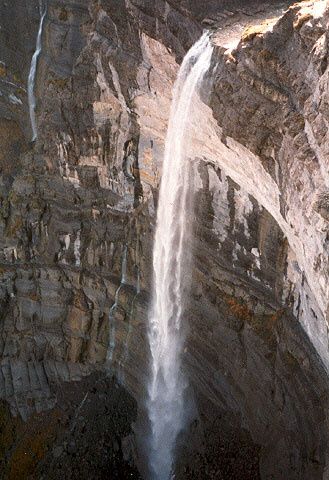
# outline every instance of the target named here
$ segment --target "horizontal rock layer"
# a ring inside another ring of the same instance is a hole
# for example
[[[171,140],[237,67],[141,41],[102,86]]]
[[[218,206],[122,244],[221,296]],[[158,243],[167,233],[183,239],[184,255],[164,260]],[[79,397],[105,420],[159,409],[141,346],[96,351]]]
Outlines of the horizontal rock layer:
[[[189,329],[183,359],[200,417],[193,447],[198,451],[214,417],[221,419],[217,428],[249,441],[261,479],[325,479],[328,437],[327,412],[328,384],[327,269],[327,179],[326,150],[327,14],[321,10],[323,2],[302,2],[281,15],[290,2],[221,4],[180,1],[110,0],[64,2],[48,0],[36,85],[38,138],[32,145],[26,85],[40,18],[37,2],[14,2],[3,11],[0,47],[0,171],[0,258],[1,282],[0,397],[8,401],[12,413],[26,418],[55,406],[58,397],[54,384],[78,381],[102,369],[114,373],[141,404],[148,375],[147,319],[152,270],[152,242],[164,144],[174,80],[185,52],[202,33],[201,21],[212,28],[215,48],[212,67],[191,130],[191,185],[195,186],[195,230],[191,247],[194,258],[191,298],[185,322]],[[181,448],[176,472],[181,472],[188,452]]]

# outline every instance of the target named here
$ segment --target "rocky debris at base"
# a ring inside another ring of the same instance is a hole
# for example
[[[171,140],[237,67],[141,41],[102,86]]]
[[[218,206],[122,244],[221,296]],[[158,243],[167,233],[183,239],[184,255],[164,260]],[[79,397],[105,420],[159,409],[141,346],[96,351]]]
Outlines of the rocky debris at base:
[[[203,157],[198,149],[190,154],[196,188],[195,232],[193,242],[194,264],[191,301],[185,320],[189,327],[183,361],[195,395],[203,430],[212,430],[202,415],[224,410],[233,420],[232,432],[248,431],[247,448],[241,448],[241,464],[255,472],[258,459],[261,477],[286,480],[320,480],[326,470],[328,437],[328,377],[322,362],[328,351],[328,329],[324,311],[328,270],[326,201],[327,193],[327,13],[314,11],[315,2],[300,2],[281,17],[282,2],[231,2],[228,8],[218,1],[181,0],[79,1],[71,3],[49,0],[36,86],[38,138],[32,145],[26,91],[26,81],[40,19],[38,1],[11,1],[3,5],[0,34],[0,333],[0,397],[10,404],[12,419],[5,406],[1,413],[3,463],[14,480],[38,463],[40,473],[59,463],[71,476],[70,463],[89,472],[98,463],[107,475],[105,460],[118,470],[138,475],[128,460],[133,449],[129,431],[122,437],[123,450],[120,454],[120,441],[107,437],[101,426],[112,431],[133,421],[128,412],[124,423],[118,406],[115,429],[102,402],[112,402],[106,393],[89,391],[96,375],[102,375],[111,346],[111,368],[137,402],[144,398],[148,370],[147,323],[152,273],[151,255],[164,143],[174,80],[184,53],[200,35],[204,18],[214,31],[214,86],[209,105],[201,105],[195,147],[206,146]],[[230,440],[214,440],[207,455],[202,453],[191,475],[233,475],[230,465],[236,449]],[[95,460],[89,458],[83,442],[83,430],[94,448]],[[215,467],[217,452],[225,450],[219,473]],[[122,282],[122,263],[127,251],[127,273]],[[81,408],[82,418],[73,416],[88,391],[88,395]],[[94,421],[101,440],[97,444],[92,429]],[[67,403],[60,390],[74,397]],[[91,398],[97,397],[94,419]],[[26,455],[26,441],[33,455]],[[314,284],[321,294],[315,299]],[[234,45],[221,44],[233,38]]]
[[[120,480],[125,479],[141,479],[134,465],[134,444],[132,426],[137,414],[137,405],[130,395],[109,376],[93,375],[80,382],[63,383],[55,388],[57,396],[57,407],[50,412],[33,416],[25,423],[18,419],[12,418],[7,410],[2,406],[0,424],[0,463],[2,480],[46,480],[100,479],[111,478]]]

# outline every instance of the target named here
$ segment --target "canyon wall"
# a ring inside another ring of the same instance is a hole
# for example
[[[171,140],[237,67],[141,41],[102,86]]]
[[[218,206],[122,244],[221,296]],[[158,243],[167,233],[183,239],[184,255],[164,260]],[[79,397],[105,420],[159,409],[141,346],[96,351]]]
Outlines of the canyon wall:
[[[191,448],[211,450],[206,437],[220,437],[227,456],[227,445],[252,445],[261,479],[326,479],[328,444],[328,303],[327,84],[328,17],[323,2],[303,2],[288,9],[289,2],[236,2],[230,5],[216,2],[125,0],[82,0],[71,2],[48,0],[36,86],[38,138],[33,143],[29,117],[27,79],[40,21],[38,1],[1,5],[0,56],[0,130],[1,146],[0,260],[1,278],[0,397],[8,403],[11,413],[27,420],[55,408],[63,401],[59,391],[80,382],[82,393],[96,375],[113,374],[141,405],[148,374],[147,318],[152,269],[152,249],[157,198],[173,83],[184,54],[206,26],[213,31],[214,52],[210,74],[205,84],[198,125],[191,125],[191,185],[195,186],[192,293],[185,321],[188,331],[183,359],[198,416],[198,425],[190,428]],[[189,452],[182,437],[177,472],[193,472],[194,464],[183,467]],[[235,461],[232,474],[238,476],[239,461]],[[212,478],[206,469],[198,478]]]

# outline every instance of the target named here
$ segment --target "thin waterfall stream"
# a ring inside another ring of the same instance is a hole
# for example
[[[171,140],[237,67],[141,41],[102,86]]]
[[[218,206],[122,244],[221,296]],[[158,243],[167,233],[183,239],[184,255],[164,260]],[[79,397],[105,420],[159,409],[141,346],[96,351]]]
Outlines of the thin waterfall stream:
[[[47,10],[46,6],[43,8],[42,2],[40,2],[40,20],[36,43],[36,48],[32,57],[28,80],[28,96],[30,119],[32,131],[32,141],[35,141],[37,137],[37,129],[35,112],[36,106],[35,90],[35,86],[37,70],[38,59],[40,55],[42,48],[42,38],[44,22],[46,16]]]
[[[189,245],[192,210],[191,198],[193,193],[188,157],[186,151],[190,141],[189,125],[192,115],[197,115],[193,100],[199,93],[201,83],[210,66],[213,49],[207,31],[188,52],[182,62],[174,88],[169,122],[166,139],[153,254],[153,266],[154,274],[152,303],[149,318],[149,339],[151,354],[151,378],[149,384],[149,395],[147,407],[151,430],[149,461],[152,478],[159,480],[168,480],[171,474],[174,458],[174,450],[177,437],[184,427],[185,407],[184,394],[187,384],[181,369],[181,357],[184,341],[184,328],[181,322],[191,274]]]
[[[115,295],[115,299],[109,313],[109,322],[110,334],[109,345],[107,355],[107,361],[112,362],[115,346],[115,313],[118,307],[119,301],[119,295],[122,288],[126,283],[127,268],[127,264],[128,246],[125,244],[123,247],[122,259],[121,270],[121,276],[120,283],[116,291]]]

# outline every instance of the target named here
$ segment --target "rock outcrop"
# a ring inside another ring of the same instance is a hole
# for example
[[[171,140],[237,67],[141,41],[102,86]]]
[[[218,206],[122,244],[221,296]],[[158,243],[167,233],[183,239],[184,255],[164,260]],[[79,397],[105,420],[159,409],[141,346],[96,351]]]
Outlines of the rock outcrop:
[[[10,50],[2,52],[2,135],[4,139],[2,157],[1,238],[2,326],[0,391],[11,404],[12,411],[27,417],[32,411],[50,407],[54,403],[48,384],[55,380],[75,380],[104,365],[108,356],[109,344],[120,350],[121,362],[134,350],[139,357],[131,386],[137,390],[141,372],[146,372],[145,351],[139,347],[143,329],[131,335],[132,328],[142,320],[132,312],[137,295],[141,298],[136,308],[143,308],[150,281],[150,260],[151,244],[150,227],[144,216],[154,212],[153,192],[158,184],[156,160],[161,156],[177,63],[171,48],[180,60],[200,31],[197,25],[164,2],[146,8],[137,1],[126,7],[125,2],[81,2],[74,4],[49,2],[42,40],[43,48],[39,60],[36,88],[38,139],[31,145],[25,79],[27,78],[34,37],[32,33],[28,52],[20,52],[25,62],[20,80],[17,73],[20,62]],[[34,34],[38,29],[38,4],[21,11],[14,5],[5,10],[7,46],[13,43],[9,11],[22,22],[22,32],[30,30],[30,23],[24,23],[24,16],[33,18]],[[124,251],[127,259],[127,274],[119,292]],[[130,335],[135,346],[127,347]],[[33,405],[39,396],[41,405]]]
[[[190,306],[186,314],[188,336],[183,359],[199,418],[189,429],[190,448],[179,445],[176,478],[217,478],[318,479],[326,479],[328,447],[328,264],[327,81],[328,14],[323,1],[302,2],[288,8],[290,2],[208,2],[168,0],[82,0],[71,2],[48,0],[36,86],[37,141],[32,142],[27,93],[27,80],[40,19],[38,1],[5,3],[1,8],[0,51],[0,272],[0,397],[9,404],[11,413],[29,422],[64,403],[58,389],[79,381],[83,392],[88,392],[90,379],[105,372],[113,373],[141,405],[148,373],[147,317],[152,271],[152,247],[158,187],[173,85],[180,61],[206,25],[213,30],[214,62],[199,107],[199,125],[190,125],[194,143],[190,154],[196,193],[195,204],[194,265]],[[41,476],[55,458],[66,464],[66,444],[77,441],[67,432],[43,454],[31,475]],[[216,456],[235,459],[235,467],[216,461]],[[86,445],[74,446],[78,459]],[[116,435],[126,438],[130,431],[126,427]],[[125,466],[136,475],[131,458]],[[94,400],[101,410],[106,399]],[[121,461],[121,449],[114,449]]]

